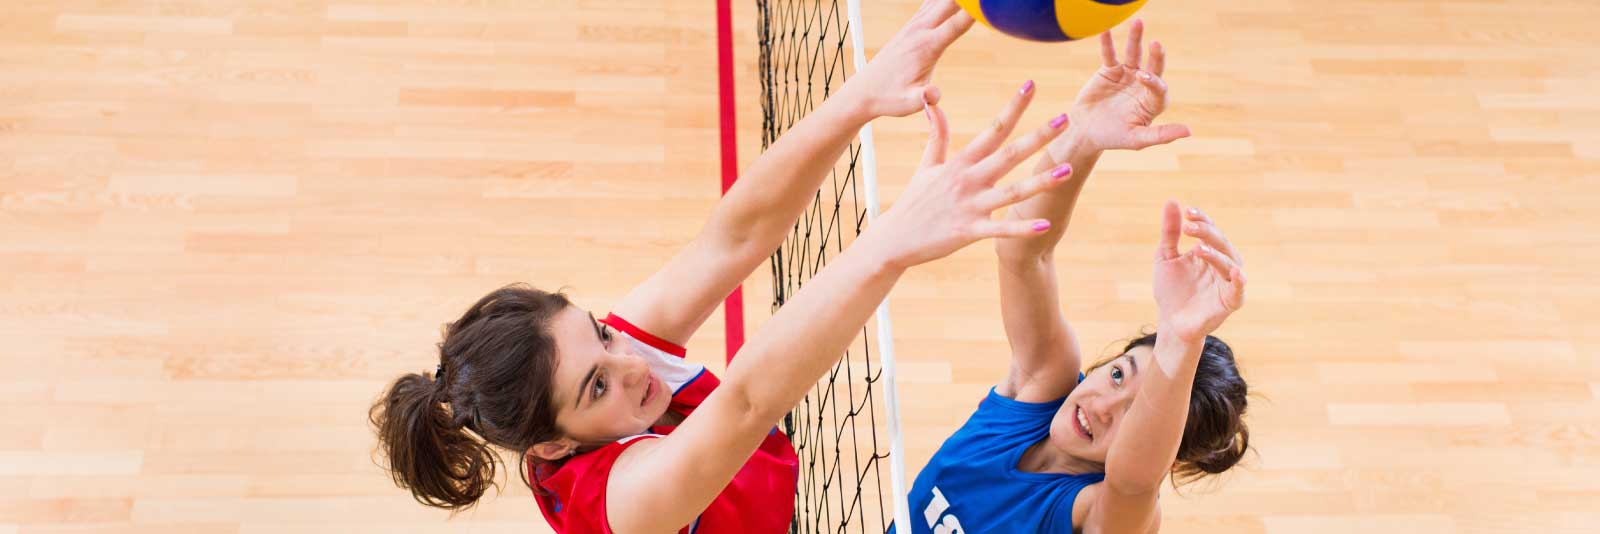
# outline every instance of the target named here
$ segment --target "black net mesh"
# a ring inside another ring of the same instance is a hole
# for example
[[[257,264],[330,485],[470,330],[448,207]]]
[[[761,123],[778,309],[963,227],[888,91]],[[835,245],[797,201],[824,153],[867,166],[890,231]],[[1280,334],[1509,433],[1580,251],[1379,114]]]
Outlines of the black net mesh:
[[[838,362],[782,423],[799,456],[800,470],[791,533],[883,532],[893,516],[887,459],[889,443],[882,428],[881,369],[875,361],[875,324],[869,323]],[[773,144],[784,131],[816,107],[846,80],[852,63],[848,44],[850,30],[844,4],[833,0],[758,0],[759,63],[763,114],[763,149]],[[866,202],[857,167],[861,146],[852,142],[771,262],[774,312],[861,232],[866,222]]]

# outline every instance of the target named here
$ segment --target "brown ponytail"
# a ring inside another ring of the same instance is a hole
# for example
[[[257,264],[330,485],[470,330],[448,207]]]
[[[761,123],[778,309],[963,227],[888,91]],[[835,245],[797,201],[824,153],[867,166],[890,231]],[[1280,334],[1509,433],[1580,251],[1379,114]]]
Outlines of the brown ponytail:
[[[425,505],[453,510],[471,508],[492,486],[499,488],[495,478],[501,460],[491,446],[501,447],[519,456],[518,470],[524,483],[536,492],[541,491],[528,477],[526,452],[535,444],[558,438],[552,392],[553,373],[556,365],[555,344],[547,330],[550,319],[570,304],[565,296],[515,284],[490,292],[466,311],[460,319],[447,325],[439,347],[441,360],[438,379],[414,373],[399,377],[369,411],[369,420],[374,427],[390,473],[397,485],[410,490],[416,500]]]
[[[389,463],[389,471],[397,485],[410,489],[417,501],[425,505],[455,510],[471,507],[493,484],[499,461],[497,455],[483,442],[478,441],[452,419],[437,382],[421,374],[412,373],[398,378],[385,395],[369,412],[369,418],[378,431],[380,443]]]

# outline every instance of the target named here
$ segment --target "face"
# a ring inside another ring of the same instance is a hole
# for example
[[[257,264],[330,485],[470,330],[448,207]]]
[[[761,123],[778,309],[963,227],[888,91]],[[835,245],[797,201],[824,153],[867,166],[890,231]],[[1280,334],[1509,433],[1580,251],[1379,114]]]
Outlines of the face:
[[[1118,432],[1139,388],[1142,373],[1150,369],[1152,362],[1152,347],[1140,345],[1089,372],[1082,383],[1076,386],[1052,420],[1049,439],[1051,445],[1076,459],[1103,466],[1111,443]]]
[[[664,414],[670,402],[671,391],[651,370],[643,356],[639,354],[611,328],[596,321],[591,313],[570,305],[551,319],[550,332],[556,343],[553,401],[557,403],[557,426],[564,432],[563,446],[585,449],[644,432]]]

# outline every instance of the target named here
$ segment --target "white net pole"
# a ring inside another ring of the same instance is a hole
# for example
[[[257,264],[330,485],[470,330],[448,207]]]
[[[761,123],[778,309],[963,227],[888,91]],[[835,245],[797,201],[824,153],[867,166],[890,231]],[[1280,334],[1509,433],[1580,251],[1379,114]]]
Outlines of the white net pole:
[[[911,527],[904,462],[904,452],[897,390],[896,365],[887,296],[876,309],[877,338],[884,377],[890,455],[891,487],[895,521],[898,532],[908,532]],[[876,220],[879,210],[875,150],[872,127],[870,121],[858,132],[862,150],[861,168],[866,197],[868,220]],[[847,6],[855,70],[860,73],[866,66],[863,24],[860,13],[860,0],[847,0]]]

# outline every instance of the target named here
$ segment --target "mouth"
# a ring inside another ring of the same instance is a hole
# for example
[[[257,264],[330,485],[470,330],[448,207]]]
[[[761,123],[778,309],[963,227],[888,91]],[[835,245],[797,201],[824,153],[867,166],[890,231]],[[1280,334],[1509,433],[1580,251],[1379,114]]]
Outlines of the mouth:
[[[652,376],[648,380],[645,392],[641,400],[640,405],[643,406],[647,404],[656,396],[658,388],[655,378]]]
[[[1081,408],[1074,406],[1074,412],[1073,425],[1074,429],[1080,436],[1089,441],[1093,441],[1093,435],[1088,429],[1089,427],[1087,418]]]

